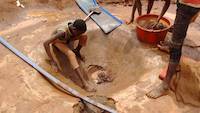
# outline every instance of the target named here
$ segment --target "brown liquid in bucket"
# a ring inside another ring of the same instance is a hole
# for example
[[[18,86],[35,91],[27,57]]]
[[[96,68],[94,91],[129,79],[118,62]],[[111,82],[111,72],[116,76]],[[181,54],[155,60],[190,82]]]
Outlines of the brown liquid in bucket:
[[[147,18],[149,19],[141,20],[139,23],[139,25],[144,28],[147,29],[152,30],[150,29],[155,30],[161,30],[167,28],[167,23],[161,20],[160,21],[154,28],[154,24],[155,25],[157,20],[155,19],[151,19]]]

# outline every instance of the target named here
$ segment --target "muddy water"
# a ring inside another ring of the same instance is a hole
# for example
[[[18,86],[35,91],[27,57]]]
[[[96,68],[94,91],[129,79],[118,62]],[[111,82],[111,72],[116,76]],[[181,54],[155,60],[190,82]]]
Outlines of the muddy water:
[[[159,30],[167,28],[167,25],[164,24],[160,22],[155,26],[156,22],[156,20],[154,19],[150,19],[152,20],[144,21],[144,20],[140,22],[139,21],[139,25],[143,27],[143,28],[150,29]],[[156,27],[153,27],[154,26]]]
[[[140,20],[138,24],[142,27],[146,29],[153,29],[152,27],[155,25],[157,20],[155,19],[157,18],[153,18],[151,19],[147,18],[147,19]],[[167,28],[168,26],[169,28],[169,24],[163,20],[160,20],[158,24],[154,29],[154,30],[158,30]]]

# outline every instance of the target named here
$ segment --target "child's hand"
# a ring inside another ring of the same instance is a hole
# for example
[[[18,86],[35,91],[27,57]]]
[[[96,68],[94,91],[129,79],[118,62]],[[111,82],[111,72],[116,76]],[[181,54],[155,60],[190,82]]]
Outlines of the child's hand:
[[[78,58],[82,61],[85,62],[85,57],[84,56],[80,54],[80,52],[75,49],[73,51]]]
[[[80,60],[84,62],[86,61],[86,60],[85,56],[81,55],[80,56]]]
[[[79,52],[77,56],[81,61],[85,62],[86,61],[85,56],[81,55]]]

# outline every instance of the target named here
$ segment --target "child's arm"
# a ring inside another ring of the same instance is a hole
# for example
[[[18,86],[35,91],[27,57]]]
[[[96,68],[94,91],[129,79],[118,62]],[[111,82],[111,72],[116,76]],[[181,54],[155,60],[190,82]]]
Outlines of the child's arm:
[[[157,20],[158,23],[160,20],[164,15],[168,9],[170,5],[171,0],[165,0],[165,3],[160,15],[159,16]]]
[[[81,38],[79,41],[79,43],[77,47],[75,47],[77,48],[72,51],[76,54],[77,58],[78,57],[82,60],[84,61],[85,58],[83,58],[85,57],[80,54],[80,50],[81,50],[83,46],[86,46],[87,40],[87,35],[83,35],[79,38]]]
[[[64,32],[59,32],[55,34],[53,34],[51,38],[45,42],[44,41],[44,46],[45,50],[51,61],[53,61],[53,58],[50,51],[50,44],[51,44],[55,43],[58,37],[60,37],[64,36]]]
[[[87,38],[87,35],[83,35],[79,38],[81,38],[79,41],[79,43],[76,49],[75,49],[77,52],[81,52],[80,51],[83,46],[86,46],[88,36]]]
[[[80,53],[80,51],[82,47],[82,45],[78,44],[78,45],[74,51]]]

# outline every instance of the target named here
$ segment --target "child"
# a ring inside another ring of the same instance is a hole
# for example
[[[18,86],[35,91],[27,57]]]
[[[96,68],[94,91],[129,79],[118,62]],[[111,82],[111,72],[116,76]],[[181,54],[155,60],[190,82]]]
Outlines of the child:
[[[55,47],[64,54],[65,54],[67,58],[68,58],[71,65],[71,66],[75,72],[77,77],[75,77],[80,79],[78,80],[82,82],[76,84],[85,89],[87,91],[95,91],[89,83],[85,78],[88,78],[85,74],[81,73],[80,67],[76,57],[80,58],[83,62],[84,60],[84,58],[80,53],[81,48],[86,45],[87,37],[88,36],[83,34],[86,32],[87,28],[85,21],[81,19],[78,19],[73,22],[68,22],[64,23],[55,30],[52,35],[50,39],[45,42],[44,45],[46,52],[50,59],[51,63],[54,67],[59,67],[59,65],[53,57],[51,53],[51,46],[53,46]],[[74,46],[74,41],[75,41],[78,40],[79,42],[78,46],[76,48],[72,47]],[[62,69],[58,68],[56,69],[60,69],[60,70]]]

